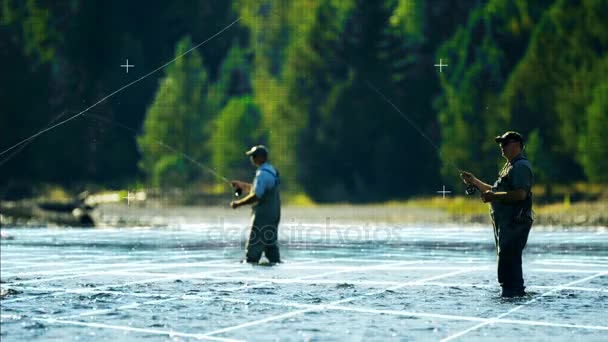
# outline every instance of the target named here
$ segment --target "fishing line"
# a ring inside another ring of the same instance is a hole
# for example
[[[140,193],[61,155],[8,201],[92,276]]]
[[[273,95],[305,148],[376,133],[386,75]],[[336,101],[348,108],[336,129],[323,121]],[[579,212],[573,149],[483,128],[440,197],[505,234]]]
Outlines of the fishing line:
[[[137,79],[121,87],[80,112],[58,123],[44,129],[17,143],[5,150],[0,152],[0,156],[34,139],[39,136],[56,128],[82,115],[98,105],[129,87],[143,80],[153,74],[163,69],[174,62],[178,59],[184,56],[218,36],[241,20],[241,16],[213,35],[202,42],[196,45],[162,65]]]
[[[421,130],[419,126],[404,113],[386,96],[381,92],[370,82],[366,80],[366,84],[375,92],[379,95],[399,113],[412,127],[416,129],[419,134],[424,137],[437,152],[439,154],[441,153],[439,148],[432,139]],[[452,160],[448,158],[447,162],[456,168],[460,172],[463,170],[457,166]]]
[[[9,161],[16,155],[19,153],[32,142],[34,140],[30,140],[26,143],[25,143],[11,153],[7,156],[1,161],[0,162],[0,166],[1,166]],[[48,127],[65,115],[70,112],[67,109],[60,113],[60,114],[53,118],[47,123],[46,127]]]
[[[170,150],[175,153],[179,154],[187,160],[213,175],[217,178],[221,180],[225,183],[231,185],[231,182],[225,177],[221,175],[215,170],[209,167],[208,167],[189,155],[159,140],[154,140],[154,142],[161,146]],[[98,115],[89,112],[82,117],[90,117],[112,124],[122,128],[131,132],[135,134],[139,134],[138,131],[120,122]]]
[[[421,136],[425,138],[430,145],[434,148],[441,158],[441,152],[439,147],[417,124],[404,113],[383,93],[368,80],[365,80],[366,85],[377,94],[386,102],[410,124]],[[453,160],[452,158],[444,158],[445,161],[456,169],[460,173],[464,172]],[[334,57],[344,64],[354,68],[345,58],[339,55],[334,55]],[[467,194],[471,194],[472,190],[468,185],[466,192]]]
[[[441,152],[439,146],[427,135],[423,132],[419,126],[404,113],[386,96],[376,87],[370,82],[366,80],[366,85],[375,92],[385,101],[401,115],[420,135],[424,137],[437,152],[441,157]],[[467,195],[471,195],[475,193],[478,188],[472,184],[468,184],[465,192]],[[455,162],[450,158],[445,158],[448,164],[449,164],[458,170],[459,173],[465,172],[461,168],[457,166]]]

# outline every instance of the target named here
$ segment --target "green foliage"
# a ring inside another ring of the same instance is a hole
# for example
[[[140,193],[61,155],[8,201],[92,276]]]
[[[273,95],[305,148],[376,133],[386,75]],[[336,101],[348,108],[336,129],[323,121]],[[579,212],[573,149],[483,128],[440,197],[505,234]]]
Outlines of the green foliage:
[[[291,102],[294,98],[289,92],[288,83],[293,82],[293,74],[287,70],[294,59],[296,51],[300,51],[307,32],[314,21],[314,13],[318,3],[305,0],[284,0],[282,1],[238,1],[236,7],[242,16],[244,25],[249,29],[254,56],[253,89],[254,100],[259,107],[262,114],[260,126],[263,127],[263,134],[267,136],[273,162],[281,173],[283,188],[294,191],[298,190],[298,136],[308,119],[308,113],[301,111]]]
[[[225,175],[231,174],[233,178],[247,179],[251,177],[251,173],[248,166],[249,160],[244,156],[244,151],[250,147],[260,142],[259,126],[260,113],[251,96],[245,96],[241,97],[233,97],[222,110],[215,121],[213,133],[211,134],[210,141],[213,168],[220,174]]]
[[[252,172],[242,152],[254,143],[268,144],[272,161],[281,173],[285,191],[307,195],[315,201],[379,201],[435,191],[443,183],[457,191],[463,187],[455,168],[463,168],[490,182],[503,160],[492,137],[507,130],[518,130],[528,137],[527,153],[535,167],[537,181],[549,183],[584,181],[607,183],[607,146],[600,136],[606,131],[608,66],[608,2],[604,0],[439,0],[435,1],[409,0],[295,0],[150,2],[136,23],[131,16],[138,4],[116,0],[98,1],[3,0],[0,9],[0,125],[3,129],[0,150],[84,108],[192,47],[185,34],[200,43],[239,16],[239,23],[172,64],[95,107],[90,113],[143,129],[137,139],[114,126],[85,115],[39,137],[7,164],[0,164],[0,179],[72,181],[78,179],[106,184],[143,177],[159,186],[186,186],[197,181],[217,185],[217,179],[183,158],[182,152],[230,178],[248,178]],[[127,58],[137,66],[128,75],[118,67]],[[440,149],[439,153],[408,123],[409,119]],[[389,99],[407,118],[401,117],[370,85]],[[440,60],[449,65],[440,73],[432,66]]]
[[[398,4],[390,18],[391,25],[397,27],[402,31],[404,35],[414,38],[418,41],[424,40],[424,2],[421,0],[397,0]]]
[[[554,178],[555,171],[551,162],[548,152],[547,143],[546,145],[545,140],[538,129],[535,129],[528,135],[525,147],[525,152],[528,158],[534,166],[534,170],[535,182],[545,183]]]
[[[178,187],[184,187],[188,186],[190,182],[189,175],[191,171],[190,167],[186,160],[181,156],[168,154],[161,157],[153,166],[151,174],[151,181],[152,185],[163,188]]]
[[[51,18],[51,9],[40,5],[38,0],[19,1],[7,0],[2,2],[0,24],[5,25],[17,25],[23,38],[23,48],[26,56],[34,57],[34,59],[37,63],[46,63],[52,61],[56,53],[56,46],[58,42],[58,33],[53,25]]]
[[[455,69],[442,78],[443,94],[438,102],[439,116],[442,128],[442,159],[444,163],[443,174],[448,176],[450,158],[470,169],[480,170],[484,178],[493,177],[494,169],[489,161],[495,160],[496,149],[490,137],[509,129],[517,130],[530,137],[527,152],[537,168],[538,180],[545,182],[581,180],[584,172],[588,180],[598,181],[600,172],[595,171],[603,168],[599,151],[603,150],[594,130],[602,124],[601,108],[600,84],[607,78],[608,72],[602,60],[608,51],[608,36],[603,21],[608,11],[608,3],[600,1],[520,1],[515,2],[491,1],[473,12],[466,27],[458,31],[454,37],[440,48],[437,56],[448,56]]]
[[[139,3],[116,0],[93,1],[85,0],[56,1],[38,0],[8,0],[0,2],[0,118],[2,130],[0,149],[4,149],[46,127],[81,111],[123,86],[172,59],[177,41],[189,33],[197,43],[203,41],[236,18],[230,1],[147,2],[144,9]],[[85,115],[35,139],[0,167],[0,178],[31,183],[52,181],[60,184],[95,183],[109,187],[134,181],[144,175],[137,170],[140,156],[134,135],[108,122]],[[136,128],[141,127],[146,110],[154,98],[162,72],[158,72],[118,93],[96,106],[89,113]],[[211,79],[214,81],[222,61],[233,40],[246,41],[245,31],[236,25],[221,33],[221,39],[211,39],[199,50]],[[136,67],[127,74],[118,66],[124,63],[126,57]],[[143,14],[133,21],[133,13]]]
[[[155,99],[149,108],[143,126],[143,134],[138,137],[138,144],[142,154],[141,166],[142,171],[148,174],[153,170],[155,176],[164,174],[164,172],[155,172],[170,166],[172,171],[176,169],[174,160],[163,161],[164,157],[179,151],[199,160],[204,155],[203,150],[205,138],[203,132],[204,117],[210,115],[206,108],[207,74],[202,65],[202,60],[197,51],[191,53],[178,59],[166,69],[166,76],[160,83]],[[193,180],[198,170],[195,165],[189,164],[179,170],[184,172],[184,179]],[[180,56],[191,47],[191,42],[188,37],[178,43],[175,55]],[[167,149],[163,144],[169,145],[172,149]],[[157,166],[159,162],[164,162],[163,166]],[[162,182],[158,179],[154,179],[155,183]]]
[[[403,17],[413,13],[396,13],[398,2],[385,2],[352,1],[346,2],[327,1],[317,2],[295,1],[290,3],[280,2],[262,2],[257,5],[251,5],[245,14],[257,14],[261,22],[247,22],[254,40],[255,66],[254,93],[263,115],[263,127],[268,128],[269,144],[278,155],[275,160],[291,189],[296,191],[298,183],[317,200],[370,200],[387,196],[404,196],[421,190],[436,180],[437,155],[431,146],[419,143],[422,137],[368,85],[375,84],[430,135],[435,121],[433,117],[425,114],[431,111],[428,96],[436,86],[417,71],[423,65],[424,47],[420,46],[418,32],[407,33],[403,40]],[[280,36],[274,37],[278,33],[290,33],[290,40],[286,45]],[[406,146],[409,153],[390,153],[398,146]],[[275,64],[274,56],[287,53],[281,63]],[[412,160],[418,161],[419,168],[415,169],[409,166]],[[290,20],[277,22],[276,14]],[[296,9],[305,15],[291,17]],[[422,15],[422,6],[418,3],[416,13]],[[420,24],[418,30],[426,26]]]
[[[494,179],[498,165],[502,163],[493,137],[507,130],[517,130],[526,135],[537,127],[529,112],[525,112],[519,107],[521,96],[520,88],[512,86],[513,72],[521,67],[516,64],[527,52],[531,34],[552,1],[532,1],[522,0],[510,2],[490,0],[487,4],[472,11],[465,27],[458,30],[455,35],[438,49],[437,58],[447,58],[451,71],[441,75],[443,92],[436,104],[442,129],[441,137],[442,174],[447,181],[453,184],[458,181],[449,175],[454,172],[453,163],[464,169],[474,170],[483,179]],[[530,67],[524,63],[522,67]]]
[[[552,177],[546,180],[564,182],[582,179],[585,174],[590,175],[588,169],[595,158],[588,156],[590,152],[587,131],[588,108],[594,100],[592,91],[608,77],[604,56],[608,53],[608,40],[604,22],[608,9],[608,2],[590,0],[578,2],[566,1],[555,1],[553,5],[542,13],[542,17],[532,32],[530,42],[526,53],[510,76],[502,96],[504,111],[513,115],[512,124],[523,131],[536,129],[541,130],[546,141],[557,142],[548,147],[545,156],[555,172],[551,173]],[[590,122],[592,126],[601,123],[594,120]]]
[[[251,64],[248,52],[240,46],[239,42],[235,41],[233,45],[228,52],[222,63],[218,79],[209,89],[209,101],[214,111],[219,111],[233,97],[238,97],[250,94],[252,92],[251,75]]]
[[[579,150],[582,155],[581,161],[586,175],[591,182],[608,184],[608,144],[604,135],[608,130],[608,77],[603,82],[597,85],[593,93],[593,99],[586,112],[586,131],[580,140]]]

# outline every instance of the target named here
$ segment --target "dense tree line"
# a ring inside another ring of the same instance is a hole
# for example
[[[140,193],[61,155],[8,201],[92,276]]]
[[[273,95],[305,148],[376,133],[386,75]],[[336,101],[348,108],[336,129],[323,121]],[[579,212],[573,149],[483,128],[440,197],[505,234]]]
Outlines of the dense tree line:
[[[238,24],[159,72],[94,108],[91,112],[36,139],[7,160],[8,153],[0,158],[1,182],[88,182],[111,186],[141,181],[160,186],[217,185],[218,178],[206,170],[231,178],[249,177],[251,171],[242,152],[255,142],[267,144],[287,190],[304,191],[318,201],[372,201],[431,193],[443,184],[459,187],[456,167],[469,169],[486,178],[493,178],[501,161],[492,137],[508,129],[520,130],[528,139],[527,151],[542,182],[607,182],[608,151],[600,136],[608,127],[608,27],[602,22],[608,15],[608,2],[600,0],[437,1],[409,0],[264,0],[149,2],[89,1],[52,2],[5,0],[0,11],[0,149],[4,149],[39,130],[79,112],[107,94],[193,47],[239,17]],[[127,74],[120,66],[127,58],[136,66]],[[441,73],[432,66],[441,59],[448,65]],[[136,133],[119,129],[113,121],[136,129]],[[201,162],[205,169],[188,161],[189,157]]]
[[[597,183],[608,182],[607,144],[600,139],[599,132],[608,128],[608,109],[605,105],[606,92],[605,83],[608,76],[606,69],[608,34],[604,19],[608,13],[608,2],[592,0],[576,1],[508,1],[491,1],[473,11],[467,24],[458,30],[453,38],[443,44],[437,54],[448,56],[454,68],[442,77],[442,92],[437,107],[442,129],[442,156],[452,156],[460,165],[471,165],[490,177],[496,168],[495,145],[487,137],[507,126],[520,131],[528,137],[528,155],[537,166],[537,178],[544,183],[586,180]],[[451,172],[443,168],[443,175]]]

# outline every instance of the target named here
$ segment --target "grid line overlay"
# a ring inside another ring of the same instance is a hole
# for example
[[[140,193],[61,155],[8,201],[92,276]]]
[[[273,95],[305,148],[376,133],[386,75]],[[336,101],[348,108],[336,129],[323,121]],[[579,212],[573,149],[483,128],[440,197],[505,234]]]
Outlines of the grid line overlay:
[[[226,257],[209,258],[209,254],[174,252],[145,255],[138,261],[129,261],[129,256],[104,256],[87,252],[57,258],[27,257],[27,252],[2,252],[3,277],[38,277],[33,279],[18,280],[10,285],[29,292],[48,292],[44,294],[18,296],[0,301],[3,308],[13,303],[47,297],[105,293],[120,296],[133,296],[142,300],[126,304],[120,304],[108,309],[97,309],[74,314],[35,316],[31,320],[54,325],[76,326],[162,336],[191,338],[201,340],[240,341],[229,336],[233,332],[272,322],[278,322],[312,312],[322,313],[327,312],[352,313],[411,318],[421,318],[474,323],[471,327],[454,332],[441,341],[448,341],[461,338],[471,332],[496,323],[519,326],[566,328],[577,331],[594,331],[604,334],[608,333],[607,325],[508,318],[508,316],[549,296],[562,291],[582,293],[608,293],[602,282],[600,287],[583,284],[608,275],[608,260],[581,261],[567,258],[555,259],[548,258],[536,260],[526,265],[526,273],[541,276],[568,274],[578,278],[555,286],[533,285],[528,288],[542,290],[540,294],[499,315],[487,317],[473,315],[411,310],[379,309],[365,302],[379,294],[393,296],[395,291],[419,287],[440,288],[456,287],[498,289],[497,285],[484,283],[464,282],[455,278],[481,272],[492,275],[495,271],[490,259],[457,260],[445,266],[441,259],[401,259],[408,254],[388,257],[378,254],[365,258],[341,256],[328,257],[324,254],[295,258],[280,267],[297,274],[272,278],[264,275],[264,269],[239,264]],[[194,302],[198,300],[209,301],[213,305],[223,303],[261,305],[292,310],[284,313],[262,315],[255,320],[192,332],[83,321],[87,317],[139,309],[146,306],[176,301]],[[236,298],[230,295],[257,288],[289,286],[296,284],[317,286],[338,285],[344,283],[376,289],[341,299],[311,304],[294,301],[247,299]],[[226,296],[222,297],[211,291],[201,291],[196,294],[169,294],[157,292],[133,293],[121,289],[130,285],[149,284],[161,285],[171,280],[199,280],[207,284],[224,283],[241,285],[221,289]],[[72,287],[63,288],[49,283],[71,279],[79,282],[88,277],[102,277],[108,275],[124,281],[84,288]],[[363,276],[375,272],[414,273],[416,277],[403,280],[377,280]],[[2,313],[2,321],[11,320],[12,316]],[[47,264],[56,269],[40,267]],[[38,265],[40,269],[27,269]]]
[[[608,271],[604,271],[591,276],[586,277],[563,285],[560,285],[553,289],[533,298],[518,306],[504,313],[470,328],[457,333],[446,338],[440,341],[449,341],[456,338],[463,336],[470,332],[478,329],[489,324],[495,323],[496,321],[501,319],[521,309],[526,306],[535,302],[544,297],[561,290],[563,287],[575,285],[579,283],[585,282],[598,277],[603,276],[608,274]],[[601,330],[608,330],[608,327],[601,327]]]

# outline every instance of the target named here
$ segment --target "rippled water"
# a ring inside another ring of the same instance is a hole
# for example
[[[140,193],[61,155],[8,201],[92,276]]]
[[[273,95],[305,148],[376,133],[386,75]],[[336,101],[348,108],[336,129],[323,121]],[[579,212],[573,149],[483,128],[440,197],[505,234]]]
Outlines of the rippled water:
[[[271,267],[242,265],[239,260],[243,257],[245,219],[200,223],[187,222],[176,227],[87,229],[3,228],[14,239],[1,241],[1,337],[3,341],[40,340],[124,340],[144,338],[148,340],[208,340],[439,340],[452,337],[464,341],[511,340],[608,341],[608,233],[600,229],[569,231],[533,230],[525,256],[524,272],[530,295],[522,299],[503,300],[498,297],[499,289],[495,280],[495,259],[491,229],[485,225],[468,227],[427,225],[297,223],[288,221],[280,227],[283,264]]]

